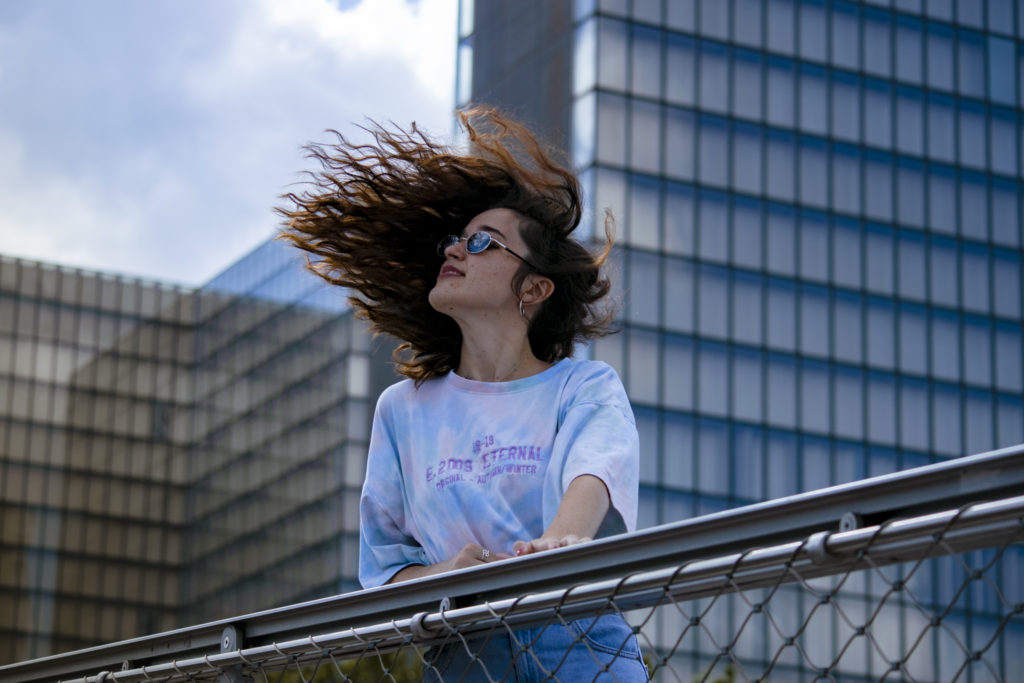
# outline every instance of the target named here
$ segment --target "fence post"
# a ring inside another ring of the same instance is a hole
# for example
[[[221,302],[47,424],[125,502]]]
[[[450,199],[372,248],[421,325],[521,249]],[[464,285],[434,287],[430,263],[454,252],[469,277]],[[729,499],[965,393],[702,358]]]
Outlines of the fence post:
[[[243,645],[244,635],[241,628],[233,625],[229,625],[223,630],[220,642],[220,651],[223,653],[241,650]],[[221,683],[252,683],[253,678],[246,674],[241,664],[223,668],[219,681]]]

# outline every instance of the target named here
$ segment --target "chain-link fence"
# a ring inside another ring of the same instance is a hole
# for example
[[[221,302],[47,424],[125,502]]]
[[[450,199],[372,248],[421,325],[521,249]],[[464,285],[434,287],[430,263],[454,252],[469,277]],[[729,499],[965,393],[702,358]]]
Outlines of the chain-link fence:
[[[456,680],[635,680],[645,665],[654,681],[746,681],[1013,681],[1024,675],[1024,495],[842,531],[818,532],[802,539],[581,584],[566,575],[564,587],[468,604],[440,603],[435,610],[397,616],[353,628],[241,649],[233,648],[228,637],[221,652],[90,676],[80,681],[174,681],[201,680],[286,682]],[[631,626],[617,641],[594,633],[622,619]]]

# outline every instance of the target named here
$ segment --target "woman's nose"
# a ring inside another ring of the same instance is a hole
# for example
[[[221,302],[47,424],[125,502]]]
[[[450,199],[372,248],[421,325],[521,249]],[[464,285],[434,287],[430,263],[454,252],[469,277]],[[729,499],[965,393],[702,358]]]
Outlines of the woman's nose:
[[[461,259],[465,258],[466,253],[464,244],[464,240],[460,239],[455,241],[450,245],[444,249],[444,254],[446,257],[451,256],[457,259]]]

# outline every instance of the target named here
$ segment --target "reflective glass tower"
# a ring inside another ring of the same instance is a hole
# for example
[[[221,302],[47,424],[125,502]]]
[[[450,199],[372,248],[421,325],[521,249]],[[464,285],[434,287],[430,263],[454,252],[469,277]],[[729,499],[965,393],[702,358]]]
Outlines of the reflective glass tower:
[[[1024,351],[1022,347],[1021,106],[1024,102],[1024,6],[1010,0],[590,0],[552,2],[461,1],[458,103],[485,102],[504,108],[568,146],[591,199],[586,230],[600,236],[605,206],[617,221],[617,281],[621,287],[621,334],[597,341],[591,354],[617,367],[631,397],[641,433],[642,473],[641,525],[651,525],[1024,442]],[[977,604],[971,613],[979,640],[988,626]],[[1012,557],[1004,572],[1005,581],[1018,581]]]

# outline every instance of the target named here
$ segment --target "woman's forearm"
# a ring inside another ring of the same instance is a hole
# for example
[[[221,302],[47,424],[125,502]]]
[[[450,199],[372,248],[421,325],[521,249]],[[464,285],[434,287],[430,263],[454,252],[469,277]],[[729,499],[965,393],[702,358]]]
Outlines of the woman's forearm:
[[[600,478],[590,475],[581,475],[571,482],[565,493],[554,518],[541,538],[528,541],[517,541],[514,550],[517,555],[521,555],[555,548],[590,540],[597,531],[610,506],[610,498],[607,487]]]

